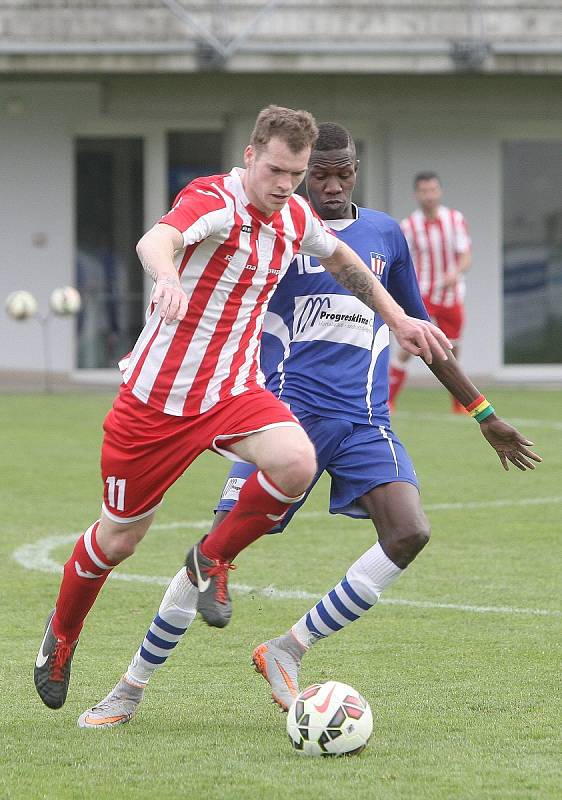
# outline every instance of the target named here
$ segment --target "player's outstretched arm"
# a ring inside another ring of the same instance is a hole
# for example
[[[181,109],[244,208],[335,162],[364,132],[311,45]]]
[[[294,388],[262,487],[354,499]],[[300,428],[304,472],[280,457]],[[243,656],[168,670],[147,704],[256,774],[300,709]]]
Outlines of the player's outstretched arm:
[[[175,321],[181,321],[185,316],[188,304],[187,297],[181,286],[177,270],[174,261],[174,254],[184,246],[183,238],[180,232],[171,226],[163,223],[158,223],[145,233],[138,243],[136,248],[138,256],[145,271],[151,276],[155,283],[151,299],[155,305],[160,304],[160,316],[168,323]]]
[[[542,458],[528,448],[534,446],[532,442],[528,440],[515,428],[494,414],[493,414],[480,424],[481,432],[490,444],[496,451],[504,469],[508,471],[510,462],[522,471],[535,469],[533,462],[541,462]]]
[[[431,364],[434,358],[438,360],[446,360],[452,345],[444,334],[430,322],[407,316],[403,310],[396,302],[355,252],[340,240],[332,257],[322,260],[322,263],[338,282],[369,307],[379,314],[392,331],[401,347],[411,354],[422,356],[426,363]]]
[[[495,450],[505,471],[509,470],[509,462],[522,471],[535,468],[534,462],[542,462],[541,457],[528,448],[534,445],[516,429],[496,415],[495,410],[468,378],[453,355],[451,354],[446,362],[436,361],[428,365],[432,372],[449,392],[459,400],[480,425],[481,433]]]

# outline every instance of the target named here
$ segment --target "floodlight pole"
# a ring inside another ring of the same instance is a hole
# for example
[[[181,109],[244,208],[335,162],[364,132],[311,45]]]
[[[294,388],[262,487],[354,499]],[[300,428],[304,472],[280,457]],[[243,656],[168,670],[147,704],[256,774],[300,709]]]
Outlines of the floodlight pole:
[[[50,325],[51,314],[50,311],[45,314],[37,315],[37,318],[41,326],[42,333],[43,355],[44,377],[44,392],[48,394],[53,393],[53,388],[51,380],[52,365],[51,350]]]

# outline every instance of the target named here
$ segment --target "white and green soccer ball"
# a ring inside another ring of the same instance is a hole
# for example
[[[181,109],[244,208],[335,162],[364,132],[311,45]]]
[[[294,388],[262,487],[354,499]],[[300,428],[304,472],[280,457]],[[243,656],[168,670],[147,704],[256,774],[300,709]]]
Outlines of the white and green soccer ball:
[[[38,305],[34,296],[29,292],[25,290],[17,290],[9,294],[5,301],[5,310],[10,317],[16,320],[24,320],[32,317],[37,313]]]
[[[372,712],[368,703],[357,690],[346,684],[334,680],[309,686],[296,697],[289,709],[287,720],[287,732],[294,750],[299,754],[311,756],[338,756],[359,754],[366,746],[372,734],[373,728]]]
[[[51,294],[49,303],[52,311],[59,316],[69,316],[77,314],[81,308],[81,296],[77,289],[71,286],[55,288]]]

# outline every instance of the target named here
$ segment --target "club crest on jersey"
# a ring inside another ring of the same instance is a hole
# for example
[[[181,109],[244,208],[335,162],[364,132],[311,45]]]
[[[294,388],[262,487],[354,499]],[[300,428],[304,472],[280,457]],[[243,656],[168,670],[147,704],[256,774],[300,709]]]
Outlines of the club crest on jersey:
[[[370,252],[370,262],[371,270],[380,281],[386,266],[386,259],[384,255],[374,252]]]

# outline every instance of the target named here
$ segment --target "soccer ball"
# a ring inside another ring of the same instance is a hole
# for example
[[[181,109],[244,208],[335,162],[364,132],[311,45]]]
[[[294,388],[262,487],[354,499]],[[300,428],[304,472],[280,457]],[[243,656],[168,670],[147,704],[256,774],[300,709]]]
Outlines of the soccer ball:
[[[38,307],[36,299],[30,292],[23,290],[17,290],[8,295],[5,302],[5,308],[8,315],[14,319],[19,320],[25,320],[35,315]]]
[[[69,286],[54,289],[50,297],[50,308],[56,315],[63,316],[68,316],[73,315],[79,312],[81,308],[81,296],[76,288]]]
[[[346,684],[335,681],[329,681],[324,683],[311,685],[300,693],[289,708],[287,720],[287,732],[292,745],[297,753],[312,756],[335,756],[359,754],[366,747],[373,730],[372,712],[368,703],[355,689]]]

